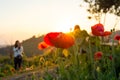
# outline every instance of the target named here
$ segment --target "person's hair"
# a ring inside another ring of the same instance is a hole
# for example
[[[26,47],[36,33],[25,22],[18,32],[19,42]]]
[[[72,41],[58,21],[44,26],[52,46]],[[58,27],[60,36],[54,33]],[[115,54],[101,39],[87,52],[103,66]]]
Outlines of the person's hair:
[[[14,45],[15,48],[18,47],[18,44],[16,44],[20,42],[17,40]]]

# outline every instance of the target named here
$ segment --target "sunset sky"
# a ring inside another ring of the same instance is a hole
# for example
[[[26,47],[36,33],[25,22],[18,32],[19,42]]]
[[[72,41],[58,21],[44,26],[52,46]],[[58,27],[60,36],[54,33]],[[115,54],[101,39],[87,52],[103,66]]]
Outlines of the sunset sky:
[[[85,5],[82,0],[0,0],[0,45],[3,44],[14,44],[14,41],[19,40],[21,40],[19,41],[25,40],[33,36],[34,35],[41,35],[49,32],[58,31],[66,32],[70,31],[70,27],[71,28],[73,29],[76,24],[80,25],[81,29],[86,29],[89,33],[91,29],[91,26],[97,23],[95,20],[88,20],[86,17],[90,15],[86,12],[86,7]],[[115,21],[115,16],[111,15],[106,16],[108,17],[105,27],[106,30],[109,30],[114,27],[113,26]],[[83,7],[80,7],[80,4],[84,5]],[[119,29],[118,25],[120,25],[120,23],[119,23],[116,28]]]

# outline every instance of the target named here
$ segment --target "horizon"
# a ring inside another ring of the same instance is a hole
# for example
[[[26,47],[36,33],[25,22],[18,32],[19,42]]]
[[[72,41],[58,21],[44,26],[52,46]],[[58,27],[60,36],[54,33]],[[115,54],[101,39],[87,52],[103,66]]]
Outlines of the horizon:
[[[0,14],[1,12],[0,19],[0,29],[1,27],[0,36],[0,45],[7,44],[9,45],[14,44],[15,41],[18,40],[21,42],[22,41],[28,39],[33,36],[36,35],[41,35],[45,34],[49,32],[69,32],[71,28],[73,29],[75,25],[79,25],[82,31],[83,29],[86,30],[89,34],[91,31],[91,26],[97,23],[98,22],[93,19],[89,20],[87,17],[90,15],[87,11],[86,9],[86,5],[83,0],[45,0],[43,1],[39,0],[33,1],[35,0],[19,0],[21,1],[13,0],[3,0],[5,1],[0,1]],[[117,17],[111,14],[109,14],[105,17],[107,17],[105,25],[105,30],[109,30],[113,28],[115,23],[116,18]],[[120,30],[120,22],[119,22],[116,28],[116,30]],[[101,20],[102,24],[104,22],[103,17]],[[79,7],[82,3],[83,7]]]

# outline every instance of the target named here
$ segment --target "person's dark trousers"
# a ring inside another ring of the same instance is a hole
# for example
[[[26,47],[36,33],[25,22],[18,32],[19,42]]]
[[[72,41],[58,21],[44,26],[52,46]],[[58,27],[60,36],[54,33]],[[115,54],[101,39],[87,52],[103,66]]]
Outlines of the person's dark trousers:
[[[22,68],[21,67],[22,62],[22,58],[16,57],[14,59],[14,66],[15,70]]]

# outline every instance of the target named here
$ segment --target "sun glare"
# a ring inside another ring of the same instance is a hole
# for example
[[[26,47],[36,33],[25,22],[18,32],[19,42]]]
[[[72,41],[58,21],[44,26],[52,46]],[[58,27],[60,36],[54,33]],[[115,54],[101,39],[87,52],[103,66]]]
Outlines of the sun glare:
[[[58,31],[63,32],[69,32],[73,29],[71,28],[72,26],[65,24],[61,24],[60,26],[59,24]]]
[[[74,26],[77,24],[75,21],[62,21],[62,22],[57,24],[56,27],[57,25],[56,30],[57,31],[66,33],[72,31],[73,31]]]

